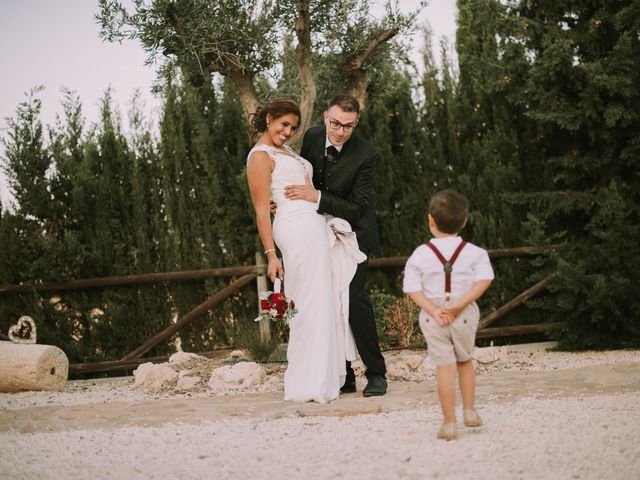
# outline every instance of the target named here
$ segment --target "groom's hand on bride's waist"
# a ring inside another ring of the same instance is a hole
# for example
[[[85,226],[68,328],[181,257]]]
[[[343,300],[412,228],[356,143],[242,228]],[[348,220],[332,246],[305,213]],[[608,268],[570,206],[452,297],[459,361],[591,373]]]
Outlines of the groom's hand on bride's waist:
[[[308,175],[305,178],[305,185],[291,185],[285,186],[284,193],[286,199],[293,200],[303,200],[311,202],[317,202],[319,197],[319,192],[314,188]]]

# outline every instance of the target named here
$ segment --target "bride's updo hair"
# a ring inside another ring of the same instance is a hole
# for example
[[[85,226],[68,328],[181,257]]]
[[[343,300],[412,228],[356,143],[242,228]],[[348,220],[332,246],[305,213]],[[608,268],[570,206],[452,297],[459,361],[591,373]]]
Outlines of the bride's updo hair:
[[[256,112],[251,115],[250,121],[255,134],[261,133],[267,130],[267,115],[270,115],[273,120],[287,114],[295,114],[298,118],[298,122],[301,122],[301,113],[297,104],[289,99],[282,98],[280,99],[275,99],[262,106],[257,108]]]

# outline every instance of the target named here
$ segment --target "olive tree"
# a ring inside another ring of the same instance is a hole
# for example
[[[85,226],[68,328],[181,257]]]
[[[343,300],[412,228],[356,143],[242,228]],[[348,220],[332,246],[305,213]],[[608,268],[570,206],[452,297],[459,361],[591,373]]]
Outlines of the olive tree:
[[[317,93],[315,71],[324,68],[332,69],[334,77],[343,79],[343,90],[355,96],[365,107],[368,82],[367,70],[377,50],[400,33],[409,31],[417,14],[426,2],[420,2],[417,10],[404,14],[400,12],[398,0],[386,0],[381,17],[377,20],[370,14],[375,2],[368,0],[346,0],[339,2],[327,0],[221,0],[134,0],[133,11],[128,11],[120,1],[100,0],[100,11],[97,17],[103,39],[118,42],[126,38],[138,40],[149,55],[149,63],[160,62],[162,69],[178,67],[184,77],[196,85],[212,81],[215,73],[230,78],[237,90],[247,122],[261,101],[256,82],[263,76],[275,73],[281,64],[281,53],[286,38],[293,36],[295,40],[295,60],[299,81],[299,94],[293,96],[299,100],[303,121],[298,131],[303,132],[311,121]]]

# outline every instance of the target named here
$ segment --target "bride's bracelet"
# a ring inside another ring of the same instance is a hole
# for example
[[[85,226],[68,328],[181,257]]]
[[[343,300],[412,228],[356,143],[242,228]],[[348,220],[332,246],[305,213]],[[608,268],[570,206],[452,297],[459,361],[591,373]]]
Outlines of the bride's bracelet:
[[[264,251],[264,254],[268,254],[269,252],[276,251],[276,249],[274,248],[270,249],[268,249]]]

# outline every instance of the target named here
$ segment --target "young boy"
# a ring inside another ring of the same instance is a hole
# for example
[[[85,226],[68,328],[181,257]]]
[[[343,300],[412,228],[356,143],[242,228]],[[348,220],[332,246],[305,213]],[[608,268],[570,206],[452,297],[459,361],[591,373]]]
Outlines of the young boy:
[[[475,374],[471,356],[474,346],[479,317],[479,310],[475,302],[490,285],[494,275],[486,250],[464,241],[458,235],[466,224],[468,215],[468,202],[464,195],[448,190],[437,194],[430,200],[428,217],[429,229],[435,238],[416,248],[408,260],[404,270],[403,290],[421,308],[419,319],[421,329],[426,339],[430,358],[437,368],[437,389],[444,420],[437,435],[438,439],[453,440],[457,438],[457,430],[455,414],[455,380],[457,371],[463,404],[464,424],[469,427],[481,426],[482,422],[475,409]]]

